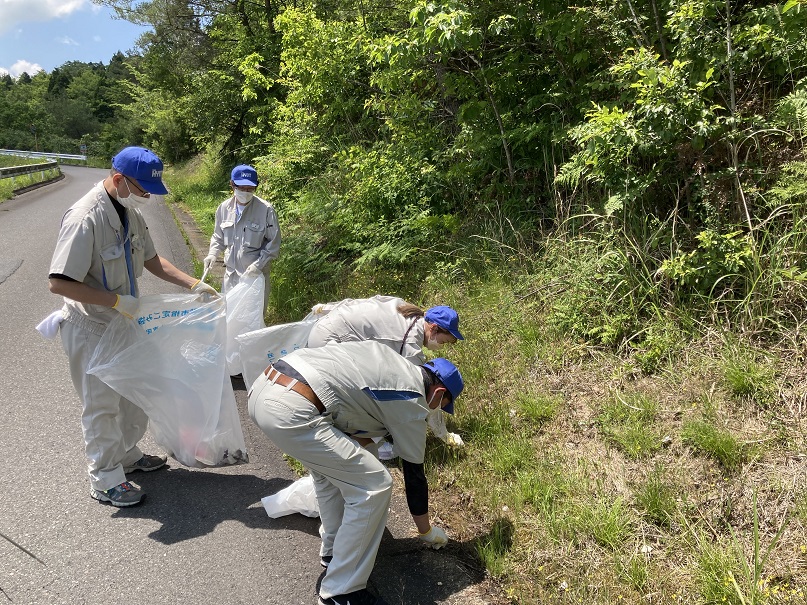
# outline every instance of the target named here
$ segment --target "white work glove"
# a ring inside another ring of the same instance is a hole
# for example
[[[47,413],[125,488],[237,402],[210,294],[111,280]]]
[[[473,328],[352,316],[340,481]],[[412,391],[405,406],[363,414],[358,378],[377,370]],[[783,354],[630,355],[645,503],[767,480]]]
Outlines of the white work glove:
[[[244,275],[247,277],[253,278],[257,277],[263,273],[259,267],[257,261],[246,268]]]
[[[111,307],[129,319],[134,319],[138,312],[140,303],[138,298],[136,298],[130,295],[123,295],[123,296],[116,294],[117,298],[116,303]]]
[[[429,531],[424,534],[419,533],[419,538],[428,544],[432,549],[437,550],[441,548],[447,544],[448,540],[447,534],[440,528],[432,525]]]
[[[207,294],[215,298],[220,296],[218,292],[214,288],[208,284],[199,280],[190,288],[191,292],[199,294]]]
[[[212,266],[216,259],[216,255],[209,255],[203,259],[203,267],[205,272],[209,272],[212,267]]]
[[[454,447],[460,448],[464,446],[464,442],[461,437],[457,434],[448,432],[444,440],[447,445]]]

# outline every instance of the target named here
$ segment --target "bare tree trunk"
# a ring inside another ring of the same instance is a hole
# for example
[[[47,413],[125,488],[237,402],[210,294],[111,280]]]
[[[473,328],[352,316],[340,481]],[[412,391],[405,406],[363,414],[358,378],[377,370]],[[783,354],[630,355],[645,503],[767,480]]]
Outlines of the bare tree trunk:
[[[645,47],[650,48],[651,44],[643,29],[636,13],[632,4],[631,0],[626,0],[634,22],[637,28]]]
[[[515,173],[512,160],[512,155],[510,147],[497,106],[488,82],[486,78],[484,70],[480,62],[473,55],[469,55],[472,61],[478,66],[482,84],[496,119],[504,152],[505,153],[508,170],[508,183],[513,186],[515,179]]]
[[[665,61],[668,61],[668,57],[666,47],[666,42],[663,27],[660,18],[657,5],[656,0],[651,0],[652,9],[653,11],[661,49],[662,57]]]

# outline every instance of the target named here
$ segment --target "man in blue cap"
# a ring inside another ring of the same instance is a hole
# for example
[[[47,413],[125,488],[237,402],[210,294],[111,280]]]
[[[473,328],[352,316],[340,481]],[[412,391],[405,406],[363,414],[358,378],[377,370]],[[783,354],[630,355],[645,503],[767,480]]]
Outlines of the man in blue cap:
[[[455,365],[440,357],[417,367],[394,350],[376,341],[330,343],[321,347],[296,350],[270,366],[251,386],[248,407],[251,418],[282,451],[300,461],[312,473],[321,517],[321,563],[327,570],[319,589],[319,605],[389,605],[366,589],[385,527],[392,490],[392,479],[386,467],[365,447],[378,437],[391,434],[402,462],[408,506],[421,540],[437,550],[449,541],[445,531],[429,522],[428,485],[424,469],[428,411],[439,407],[453,414],[454,403],[463,389],[463,380]]]
[[[214,231],[210,241],[209,252],[203,263],[206,273],[211,269],[219,253],[223,252],[225,269],[221,291],[225,293],[237,284],[242,276],[256,276],[263,274],[266,278],[264,294],[264,310],[267,303],[270,290],[269,277],[271,261],[278,258],[281,240],[276,212],[270,203],[255,195],[258,184],[258,176],[254,166],[240,165],[232,169],[230,184],[233,194],[216,209]]]
[[[157,254],[140,208],[156,201],[151,197],[166,194],[167,190],[162,180],[163,164],[153,152],[141,147],[126,147],[114,157],[110,174],[65,213],[49,271],[49,291],[64,297],[63,320],[59,326],[63,345],[68,356],[72,381],[83,403],[82,424],[92,497],[120,508],[140,503],[146,495],[138,487],[127,481],[126,474],[135,471],[151,471],[165,466],[166,457],[143,454],[136,444],[145,434],[148,419],[141,409],[119,395],[96,377],[86,373],[90,359],[109,322],[120,314],[132,320],[139,314],[139,293],[137,280],[145,269],[163,280],[201,294],[218,295],[212,287],[185,273]]]
[[[435,351],[464,338],[459,330],[459,317],[455,310],[447,306],[434,306],[424,311],[419,307],[397,297],[379,295],[365,299],[347,299],[338,302],[315,306],[312,310],[315,316],[321,315],[308,336],[307,346],[313,348],[336,342],[351,342],[371,340],[385,344],[413,363],[421,366],[428,360],[423,348]],[[460,436],[447,430],[442,410],[437,409],[430,412],[427,421],[434,435],[449,445],[459,447],[464,444]],[[392,445],[389,440],[378,443],[378,454],[381,459],[388,460],[395,457]]]

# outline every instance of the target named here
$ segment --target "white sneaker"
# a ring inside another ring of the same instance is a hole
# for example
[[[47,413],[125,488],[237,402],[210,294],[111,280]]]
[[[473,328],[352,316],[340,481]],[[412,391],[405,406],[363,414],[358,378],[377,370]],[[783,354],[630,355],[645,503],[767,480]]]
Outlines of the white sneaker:
[[[382,460],[393,460],[396,456],[393,451],[393,445],[386,441],[381,443],[378,449],[379,457]]]

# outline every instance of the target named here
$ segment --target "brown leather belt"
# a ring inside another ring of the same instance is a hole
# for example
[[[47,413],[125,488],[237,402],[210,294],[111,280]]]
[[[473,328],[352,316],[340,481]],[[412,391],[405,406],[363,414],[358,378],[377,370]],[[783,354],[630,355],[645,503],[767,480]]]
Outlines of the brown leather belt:
[[[320,414],[324,414],[326,410],[324,406],[314,391],[309,386],[281,373],[271,366],[268,366],[264,372],[270,381],[274,382],[283,386],[288,386],[293,383],[291,389],[306,398],[310,403],[316,407]]]

